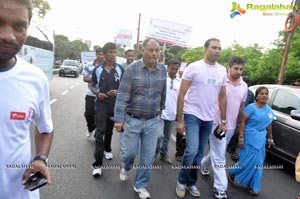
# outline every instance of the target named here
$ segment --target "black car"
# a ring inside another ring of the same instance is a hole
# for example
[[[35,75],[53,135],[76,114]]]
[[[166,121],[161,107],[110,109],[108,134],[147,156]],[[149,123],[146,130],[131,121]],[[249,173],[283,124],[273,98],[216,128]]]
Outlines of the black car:
[[[63,76],[70,75],[74,76],[75,78],[78,77],[81,72],[82,68],[80,64],[77,60],[64,60],[62,64],[59,69],[59,76]]]
[[[258,85],[248,87],[255,93],[255,91],[258,87],[263,86],[267,87],[269,91],[269,99],[268,103],[273,110],[275,115],[275,118],[272,124],[273,133],[273,137],[275,145],[273,148],[269,149],[267,147],[267,152],[289,163],[294,164],[296,159],[297,154],[300,152],[300,86],[277,85],[267,84],[262,85]]]

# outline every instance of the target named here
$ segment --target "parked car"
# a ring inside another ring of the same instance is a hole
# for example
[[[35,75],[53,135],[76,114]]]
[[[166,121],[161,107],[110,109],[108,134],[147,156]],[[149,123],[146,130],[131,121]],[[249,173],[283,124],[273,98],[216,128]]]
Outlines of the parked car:
[[[80,64],[77,60],[64,60],[62,64],[59,69],[59,76],[73,75],[75,78],[78,77],[81,72],[82,68]]]
[[[300,152],[300,86],[276,85],[268,84],[260,85],[251,86],[248,88],[254,92],[260,86],[264,86],[268,88],[269,92],[269,99],[268,103],[273,110],[275,115],[275,118],[272,124],[273,133],[273,137],[275,145],[273,148],[269,149],[267,147],[267,152],[291,164],[294,164],[296,159],[297,154]]]

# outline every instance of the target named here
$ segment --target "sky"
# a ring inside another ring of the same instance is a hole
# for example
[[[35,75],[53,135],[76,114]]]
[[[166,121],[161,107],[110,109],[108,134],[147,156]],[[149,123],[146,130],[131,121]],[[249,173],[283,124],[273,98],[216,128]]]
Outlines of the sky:
[[[256,43],[266,48],[271,48],[271,42],[278,38],[278,31],[283,30],[284,28],[286,16],[274,16],[275,12],[286,14],[290,11],[282,10],[269,10],[264,12],[274,15],[272,16],[264,16],[262,11],[246,9],[247,4],[263,5],[278,4],[290,5],[292,0],[216,0],[212,1],[186,0],[153,0],[149,1],[139,0],[80,0],[76,1],[72,0],[47,0],[51,6],[51,10],[47,15],[45,20],[54,27],[56,34],[61,34],[67,36],[71,41],[80,38],[87,40],[92,40],[92,46],[95,45],[103,46],[106,42],[113,42],[118,30],[123,29],[128,29],[132,31],[133,35],[132,45],[136,43],[139,12],[141,15],[140,40],[143,40],[147,34],[149,23],[151,18],[159,19],[181,24],[192,27],[192,32],[190,38],[190,47],[202,47],[206,40],[213,37],[220,39],[223,47],[229,47],[235,41],[245,47]],[[241,8],[245,9],[247,13],[230,18],[232,6],[232,2],[240,3]]]

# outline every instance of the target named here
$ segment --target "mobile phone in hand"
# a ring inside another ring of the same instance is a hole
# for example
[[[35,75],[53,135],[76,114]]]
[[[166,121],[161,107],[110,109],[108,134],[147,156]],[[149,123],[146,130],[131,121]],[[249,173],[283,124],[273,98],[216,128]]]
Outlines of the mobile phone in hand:
[[[25,185],[25,189],[30,189],[28,190],[33,191],[47,184],[47,180],[45,176],[44,176],[39,172],[35,173],[34,175],[30,176],[28,180]]]

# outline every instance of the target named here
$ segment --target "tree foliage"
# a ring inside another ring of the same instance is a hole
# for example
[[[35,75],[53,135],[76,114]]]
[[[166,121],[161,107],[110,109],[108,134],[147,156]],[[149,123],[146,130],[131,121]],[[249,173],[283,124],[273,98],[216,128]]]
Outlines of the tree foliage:
[[[85,49],[88,49],[87,45],[78,40],[73,41],[69,41],[68,37],[67,37],[63,35],[55,35],[55,59],[58,60],[63,60],[68,58],[71,59],[75,59],[79,60],[80,58],[80,53],[84,51],[88,51]]]
[[[222,50],[221,55],[218,61],[221,65],[227,66],[230,59],[234,56],[238,56],[244,59],[246,62],[243,73],[244,76],[248,76],[253,84],[268,83],[274,83],[277,79],[281,63],[287,35],[287,33],[281,31],[278,34],[278,38],[273,43],[274,48],[265,49],[257,44],[253,44],[246,47],[242,46],[235,41],[231,46]],[[300,41],[299,28],[294,33],[291,43],[284,75],[284,83],[289,84],[296,79],[300,79]],[[80,52],[88,48],[80,41],[74,41],[70,42],[67,37],[60,35],[55,36],[56,50],[56,59],[62,60],[68,57],[74,59],[79,59]],[[166,45],[165,52],[165,62],[173,58],[177,59],[186,63],[193,62],[204,58],[204,51],[203,47],[191,48],[186,49],[182,47],[170,45]],[[125,57],[124,49],[121,47],[117,49],[117,56]],[[142,58],[141,50],[143,45],[140,43],[138,51],[138,59]]]
[[[277,79],[281,63],[287,35],[288,34],[282,31],[278,33],[278,38],[273,43],[273,48],[269,49],[265,49],[257,44],[254,44],[247,47],[242,46],[236,42],[235,42],[229,47],[222,50],[221,55],[218,61],[221,65],[227,66],[230,59],[234,56],[238,56],[244,59],[246,62],[243,73],[243,75],[248,76],[253,84],[270,83],[274,83]],[[294,34],[292,40],[289,53],[285,71],[284,75],[285,83],[289,84],[296,79],[300,79],[300,40],[299,29],[297,29]],[[193,62],[204,58],[204,53],[203,48],[197,48],[190,48],[185,51],[181,56],[181,57],[186,63]]]
[[[43,18],[46,14],[49,10],[50,11],[51,8],[49,4],[46,0],[32,0],[33,6],[35,11],[36,9],[38,16],[38,17]]]

